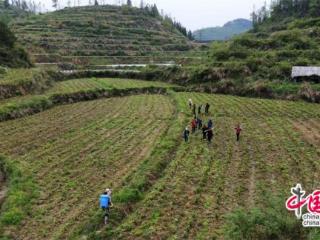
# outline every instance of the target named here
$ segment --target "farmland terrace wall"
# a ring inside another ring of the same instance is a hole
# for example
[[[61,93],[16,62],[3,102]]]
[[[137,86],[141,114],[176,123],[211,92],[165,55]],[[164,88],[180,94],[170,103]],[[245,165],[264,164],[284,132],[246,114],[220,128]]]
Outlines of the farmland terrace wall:
[[[56,94],[49,96],[40,103],[42,104],[36,103],[33,105],[28,106],[24,106],[20,109],[18,108],[8,112],[0,113],[0,122],[3,121],[11,120],[38,113],[58,105],[69,104],[84,101],[97,100],[95,99],[106,98],[119,97],[135,95],[146,94],[167,94],[167,89],[158,87],[148,87],[146,88],[140,88],[122,89],[100,90],[102,89],[88,91],[84,91],[72,93],[64,94]]]

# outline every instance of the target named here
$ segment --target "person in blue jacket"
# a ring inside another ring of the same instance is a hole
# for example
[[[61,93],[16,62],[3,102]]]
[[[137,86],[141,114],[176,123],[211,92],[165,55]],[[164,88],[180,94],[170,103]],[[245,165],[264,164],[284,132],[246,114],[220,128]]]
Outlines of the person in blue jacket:
[[[110,206],[111,208],[113,204],[112,203],[111,196],[112,192],[111,189],[107,188],[101,196],[100,194],[100,206],[102,210],[103,210],[105,214],[104,215],[104,223],[107,224],[109,218],[110,212]]]
[[[208,128],[211,129],[214,127],[213,121],[210,119],[208,122]]]

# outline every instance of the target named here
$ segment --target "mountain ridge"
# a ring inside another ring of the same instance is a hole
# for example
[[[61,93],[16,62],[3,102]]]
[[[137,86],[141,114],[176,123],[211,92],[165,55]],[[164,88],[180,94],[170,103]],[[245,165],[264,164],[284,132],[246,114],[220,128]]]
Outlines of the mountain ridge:
[[[204,28],[194,31],[193,35],[196,40],[201,42],[218,41],[223,41],[231,39],[234,36],[240,34],[249,30],[252,28],[252,22],[249,20],[243,18],[240,18],[233,20],[226,23],[222,26],[210,27]]]

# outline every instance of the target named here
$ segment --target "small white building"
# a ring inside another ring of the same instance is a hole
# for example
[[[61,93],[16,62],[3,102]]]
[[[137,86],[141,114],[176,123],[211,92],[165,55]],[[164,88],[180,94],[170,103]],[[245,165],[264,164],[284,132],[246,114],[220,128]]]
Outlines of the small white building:
[[[294,66],[292,69],[292,73],[291,75],[292,79],[296,80],[297,81],[312,81],[319,82],[320,78],[320,67],[315,67],[298,66]]]

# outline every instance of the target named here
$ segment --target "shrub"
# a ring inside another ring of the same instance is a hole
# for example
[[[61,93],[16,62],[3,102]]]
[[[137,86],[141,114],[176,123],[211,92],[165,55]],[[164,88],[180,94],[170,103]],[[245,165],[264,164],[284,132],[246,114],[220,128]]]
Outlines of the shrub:
[[[12,32],[11,32],[7,26],[7,25],[2,22],[0,22],[0,43],[8,47],[13,48],[14,44],[15,44],[16,38]]]
[[[318,103],[320,103],[320,91],[313,90],[310,84],[311,83],[304,82],[301,86],[299,91],[298,93],[301,99],[311,102]]]
[[[13,161],[8,161],[4,158],[0,156],[0,166],[2,170],[6,175],[9,181],[8,186],[8,190],[6,198],[4,203],[2,207],[2,213],[0,219],[0,235],[3,226],[10,225],[16,225],[20,224],[23,219],[26,215],[31,214],[31,208],[32,200],[38,196],[38,193],[36,189],[36,186],[32,180],[28,177],[23,174]]]
[[[249,210],[247,209],[241,208],[234,211],[230,214],[226,216],[226,222],[223,228],[223,235],[226,240],[240,240],[244,239],[249,240],[253,240],[257,239],[262,240],[267,240],[274,239],[272,240],[295,239],[306,239],[307,235],[305,229],[302,228],[302,224],[293,216],[289,214],[283,206],[283,201],[273,200],[266,208],[253,208]]]
[[[137,202],[142,198],[142,194],[140,193],[138,189],[133,188],[125,187],[116,194],[115,194],[113,198],[115,202],[128,204],[129,203],[133,203]]]

